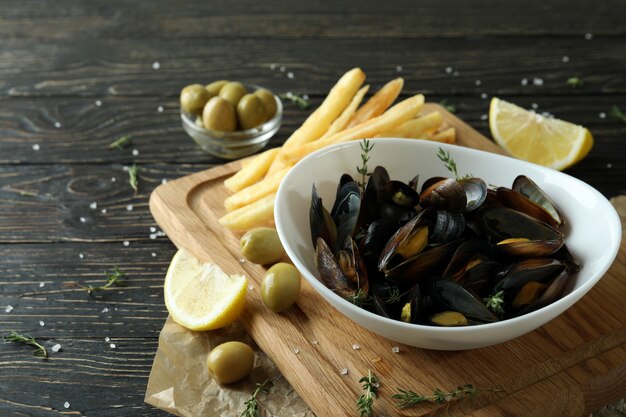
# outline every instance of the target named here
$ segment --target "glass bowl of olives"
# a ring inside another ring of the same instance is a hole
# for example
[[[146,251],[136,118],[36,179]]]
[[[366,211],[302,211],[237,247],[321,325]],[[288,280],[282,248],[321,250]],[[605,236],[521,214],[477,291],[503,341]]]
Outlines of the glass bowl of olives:
[[[182,89],[180,96],[182,126],[186,133],[206,152],[220,158],[232,160],[252,154],[263,148],[280,127],[282,119],[283,107],[280,98],[268,90],[259,86],[235,81],[221,80],[206,85],[196,84],[189,85]]]

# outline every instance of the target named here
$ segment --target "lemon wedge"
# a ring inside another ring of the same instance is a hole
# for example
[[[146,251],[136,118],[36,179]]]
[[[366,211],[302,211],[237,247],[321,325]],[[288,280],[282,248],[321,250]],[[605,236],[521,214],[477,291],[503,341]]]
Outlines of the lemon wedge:
[[[589,130],[581,126],[535,113],[494,97],[491,102],[489,114],[490,130],[495,141],[513,156],[521,159],[558,170],[562,170],[574,164],[584,158],[589,152],[593,145],[593,138]]]
[[[230,276],[222,271],[217,265],[210,263],[202,263],[187,251],[181,249],[174,255],[167,272],[164,285],[164,294],[165,304],[172,318],[179,324],[191,330],[202,331],[215,329],[227,326],[236,320],[244,309],[247,286],[247,278],[238,274]]]

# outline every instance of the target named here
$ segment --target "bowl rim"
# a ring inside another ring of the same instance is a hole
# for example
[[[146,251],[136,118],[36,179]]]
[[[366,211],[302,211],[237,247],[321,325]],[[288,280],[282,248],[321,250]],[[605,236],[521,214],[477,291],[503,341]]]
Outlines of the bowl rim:
[[[287,242],[289,234],[285,229],[279,211],[285,199],[290,180],[298,174],[298,167],[307,164],[312,160],[341,149],[359,148],[361,140],[357,140],[330,145],[314,152],[306,156],[290,169],[281,183],[277,192],[274,213],[277,231],[288,256],[305,278],[318,293],[322,291],[327,295],[319,294],[324,298],[329,297],[345,309],[359,309],[358,313],[373,321],[378,325],[389,325],[398,326],[403,330],[418,330],[432,332],[437,335],[442,334],[468,335],[480,331],[496,331],[509,326],[531,321],[546,312],[546,308],[567,304],[570,300],[574,300],[564,311],[581,298],[602,278],[614,262],[620,246],[622,232],[620,219],[615,209],[604,195],[588,184],[576,178],[564,173],[505,155],[501,155],[463,146],[429,141],[401,138],[374,138],[368,140],[377,142],[381,147],[385,143],[412,143],[416,148],[425,147],[431,149],[438,147],[448,150],[459,150],[483,157],[510,160],[522,168],[539,169],[540,172],[566,176],[572,181],[589,189],[600,198],[601,204],[607,206],[605,216],[607,220],[616,231],[617,237],[615,245],[609,248],[611,261],[602,266],[599,270],[577,288],[550,304],[527,314],[491,323],[483,323],[469,326],[449,327],[442,327],[419,324],[407,323],[378,315],[351,303],[328,288],[303,264]],[[551,320],[563,312],[560,312],[547,320]],[[333,308],[338,309],[332,303],[326,300]]]
[[[272,118],[260,125],[247,130],[237,130],[230,132],[207,129],[196,125],[195,120],[190,113],[184,112],[179,106],[180,116],[183,124],[196,133],[204,135],[208,141],[219,141],[222,146],[225,141],[237,140],[238,146],[247,140],[252,141],[261,135],[275,128],[282,121],[283,111],[283,102],[277,94],[273,93],[274,98],[277,106],[275,114]],[[246,83],[242,83],[246,89],[255,91],[259,89],[264,89],[271,91],[264,87],[254,84]]]

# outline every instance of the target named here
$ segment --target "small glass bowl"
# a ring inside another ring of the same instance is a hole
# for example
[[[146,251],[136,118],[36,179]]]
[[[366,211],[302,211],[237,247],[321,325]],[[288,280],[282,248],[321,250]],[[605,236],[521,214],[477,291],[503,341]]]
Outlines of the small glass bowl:
[[[185,112],[181,111],[182,126],[185,131],[202,149],[208,153],[221,158],[231,160],[238,159],[252,154],[265,147],[270,139],[279,129],[281,125],[283,113],[283,107],[282,102],[278,96],[274,95],[276,103],[276,112],[273,118],[263,124],[248,130],[240,130],[232,132],[219,131],[207,129],[196,124],[196,116]],[[248,91],[255,91],[261,87],[250,84],[243,84]]]

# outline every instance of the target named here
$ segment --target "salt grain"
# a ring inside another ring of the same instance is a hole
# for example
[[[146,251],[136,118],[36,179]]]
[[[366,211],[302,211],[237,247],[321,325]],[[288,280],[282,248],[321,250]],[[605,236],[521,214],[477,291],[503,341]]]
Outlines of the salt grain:
[[[167,179],[162,179],[161,182],[162,184],[166,184],[167,183]]]
[[[105,337],[104,340],[105,342],[109,342],[110,340],[110,338],[109,337]]]
[[[243,258],[240,258],[239,261],[240,264],[243,264],[247,261]]]
[[[482,84],[481,80],[476,80],[475,83],[476,86],[480,86]]]
[[[524,77],[521,81],[521,85],[524,86],[526,86],[528,84],[528,80],[525,78]]]
[[[606,117],[606,113],[602,112],[600,112],[598,116],[599,116],[600,119],[605,119]]]
[[[111,182],[116,182],[116,178],[115,177],[111,177]]]
[[[482,114],[484,115],[481,115],[480,119],[484,121],[488,119],[488,115],[486,114]]]
[[[158,106],[157,109],[158,112],[161,113],[164,111],[164,107],[162,106]]]
[[[113,343],[111,343],[110,346],[110,348],[115,349],[116,347],[117,346]]]
[[[78,255],[80,259],[83,259],[84,258],[84,254],[83,253],[79,253],[79,255]]]
[[[70,407],[70,403],[66,401],[63,405],[64,407],[64,408],[68,409]]]
[[[248,290],[252,291],[253,289],[254,291],[254,287],[251,285],[249,285],[248,288]]]
[[[456,70],[455,70],[452,75],[456,77],[457,76],[461,73],[460,72]]]
[[[564,63],[568,63],[570,60],[571,59],[567,56],[563,56],[562,58],[562,62]]]
[[[317,341],[316,339],[312,341],[312,344],[317,345],[319,344],[318,339]]]
[[[299,354],[300,352],[301,351],[297,348],[294,348],[293,351],[295,354]]]
[[[352,345],[352,349],[355,350],[360,350],[361,348],[361,346],[360,345],[355,343],[355,344]]]
[[[293,79],[295,76],[293,72],[289,72],[288,74],[287,72],[287,76],[289,79]]]
[[[55,128],[59,128],[61,127],[61,123],[57,121],[57,122],[54,123]]]
[[[155,240],[157,237],[156,233],[151,233],[149,236],[150,239]]]
[[[447,74],[451,74],[453,70],[452,67],[446,67],[445,71]]]
[[[480,94],[481,99],[487,99],[488,95],[485,93],[481,93],[481,96]]]
[[[396,67],[396,71],[398,72],[402,72],[403,68],[403,67],[399,65],[399,66]]]
[[[340,369],[340,374],[342,375],[346,375],[348,374],[348,370],[347,368],[344,368]]]
[[[128,240],[124,240],[126,241],[123,241],[123,244],[126,248],[127,247],[131,244],[130,243]]]
[[[134,208],[132,204],[129,204],[126,206],[126,210],[129,211],[133,211],[133,207]]]
[[[123,169],[123,171],[128,172],[129,168],[128,166],[124,166]]]
[[[101,311],[101,313],[107,313],[109,312],[109,308],[108,307],[104,307]]]
[[[102,101],[100,100],[96,100],[95,103],[96,106],[100,107],[102,105]]]
[[[154,63],[153,61],[152,67],[155,71],[156,70],[160,69],[160,63],[156,61]]]
[[[155,233],[157,231],[156,227],[152,226],[149,228],[149,229],[151,233]]]
[[[531,103],[531,107],[532,109],[536,109],[538,108],[538,104],[536,103]]]
[[[12,305],[8,305],[5,309],[6,314],[7,313],[9,313],[15,308]]]
[[[611,164],[613,163],[607,163],[606,166],[607,169],[611,169],[613,165]]]
[[[54,352],[59,352],[61,350],[62,346],[60,344],[56,344],[50,348]]]
[[[269,67],[271,70],[275,70],[277,66],[277,65],[273,63],[272,64],[271,63]]]
[[[101,211],[102,214],[106,214],[107,213],[107,209],[105,208],[104,207]]]
[[[85,223],[86,222],[86,218],[84,217],[80,217],[79,219],[81,223]]]
[[[40,150],[40,145],[38,144],[34,144],[32,147],[33,150],[36,151]]]
[[[156,257],[158,255],[154,252],[152,252],[151,255],[152,257]]]
[[[89,207],[92,209],[96,209],[97,207],[97,202],[93,202],[91,203],[90,203]]]
[[[42,288],[46,285],[45,284],[44,282],[40,282],[39,287]]]
[[[533,84],[536,86],[542,86],[544,83],[543,79],[539,78],[534,78],[533,80]]]
[[[400,352],[400,348],[396,346],[392,347],[391,351],[394,353],[398,353]]]
[[[284,72],[286,71],[286,67],[285,66],[281,66],[279,69],[280,72]]]
[[[45,322],[41,320],[40,319],[39,324],[42,328],[43,327],[45,326]]]
[[[590,40],[593,39],[593,34],[591,33],[586,33],[584,36],[586,40]]]
[[[134,156],[138,156],[139,154],[139,150],[135,149],[132,150],[132,155]]]

